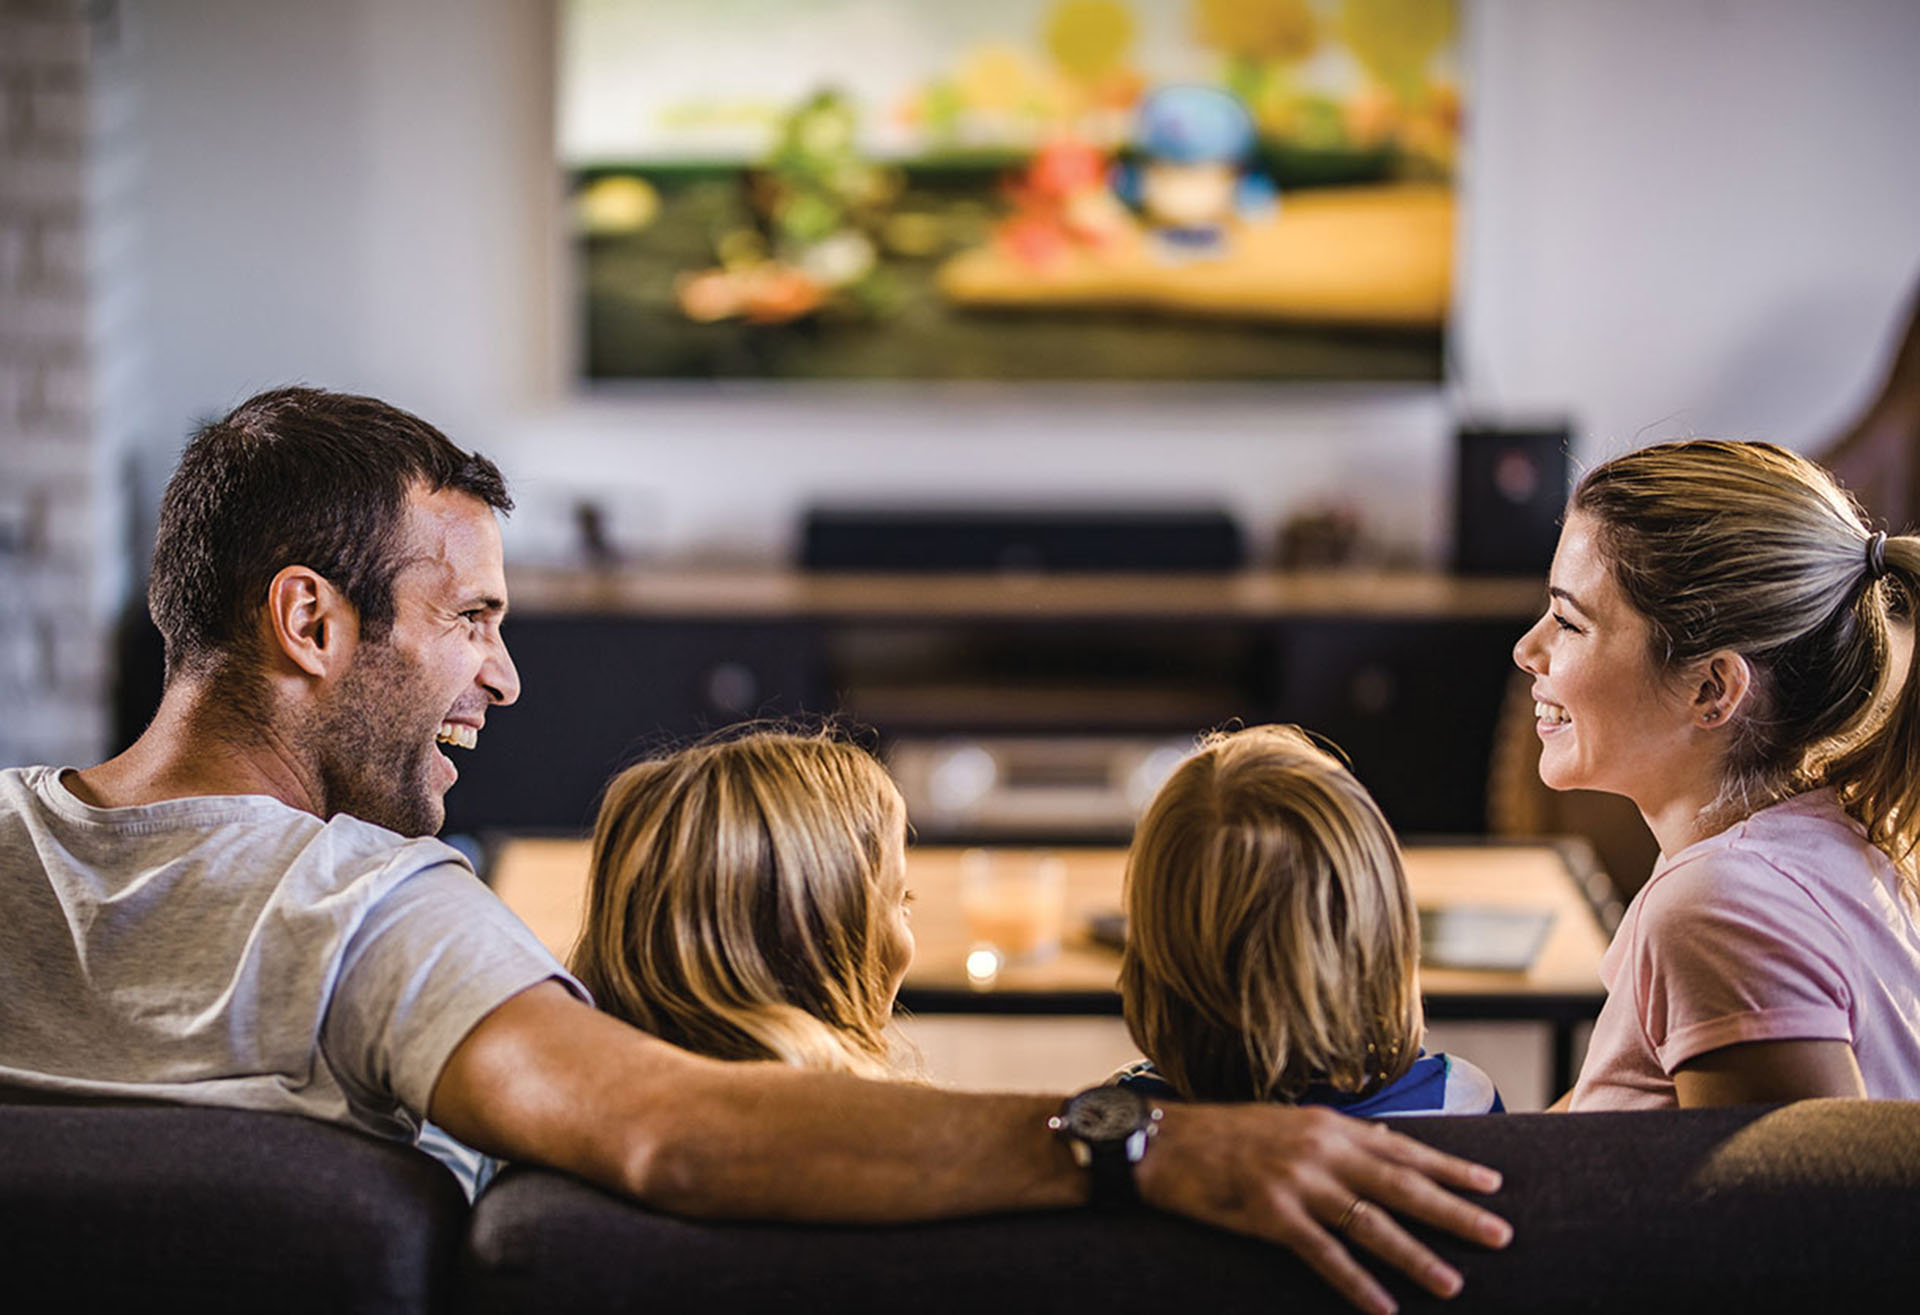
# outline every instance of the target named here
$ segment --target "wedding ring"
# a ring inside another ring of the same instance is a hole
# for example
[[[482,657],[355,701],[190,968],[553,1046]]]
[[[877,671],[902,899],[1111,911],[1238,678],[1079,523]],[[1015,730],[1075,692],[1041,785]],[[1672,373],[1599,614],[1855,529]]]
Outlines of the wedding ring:
[[[1347,1235],[1352,1227],[1368,1207],[1368,1202],[1356,1195],[1343,1211],[1334,1225],[1334,1231],[1343,1236]]]

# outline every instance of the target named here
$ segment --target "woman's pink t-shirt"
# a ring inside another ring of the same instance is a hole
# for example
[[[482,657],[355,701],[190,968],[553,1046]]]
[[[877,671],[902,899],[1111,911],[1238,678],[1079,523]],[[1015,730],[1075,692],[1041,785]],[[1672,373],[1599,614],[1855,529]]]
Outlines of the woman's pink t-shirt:
[[[1673,1070],[1699,1055],[1740,1042],[1818,1039],[1847,1040],[1855,1052],[1869,1098],[1920,1098],[1920,908],[1903,892],[1892,864],[1825,790],[1795,796],[1658,862],[1652,876],[1630,905],[1601,966],[1608,997],[1597,1021],[1570,1108],[1583,1110],[1667,1107],[1677,1104]]]

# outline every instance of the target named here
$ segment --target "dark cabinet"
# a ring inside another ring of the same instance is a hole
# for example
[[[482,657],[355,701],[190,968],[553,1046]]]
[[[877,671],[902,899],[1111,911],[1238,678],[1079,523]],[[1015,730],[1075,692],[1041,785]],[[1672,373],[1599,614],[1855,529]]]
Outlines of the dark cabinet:
[[[1092,581],[1070,577],[888,577],[774,572],[709,580],[697,575],[514,580],[515,612],[507,634],[524,686],[518,706],[493,710],[477,752],[457,756],[463,778],[448,797],[448,830],[585,830],[607,777],[633,759],[747,718],[836,715],[877,732],[880,748],[933,754],[966,739],[1016,746],[1044,788],[1060,788],[1071,769],[1045,746],[1110,738],[1131,754],[1223,724],[1293,720],[1336,743],[1403,834],[1482,833],[1494,719],[1511,670],[1510,648],[1529,620],[1539,585],[1528,581],[1465,582],[1431,575],[1332,577],[1262,573]],[[940,820],[920,812],[923,831]]]
[[[647,754],[738,721],[827,711],[816,627],[801,621],[739,622],[610,616],[539,615],[510,621],[506,637],[521,677],[522,695],[514,706],[491,710],[477,751],[455,758],[462,777],[447,798],[447,831],[518,830],[585,830],[590,826],[601,788],[616,770]]]
[[[1526,626],[1525,620],[1358,620],[1318,617],[1276,627],[1277,694],[1274,719],[1297,722],[1337,744],[1400,834],[1474,834],[1485,830],[1488,773],[1497,711],[1513,668],[1510,649]]]

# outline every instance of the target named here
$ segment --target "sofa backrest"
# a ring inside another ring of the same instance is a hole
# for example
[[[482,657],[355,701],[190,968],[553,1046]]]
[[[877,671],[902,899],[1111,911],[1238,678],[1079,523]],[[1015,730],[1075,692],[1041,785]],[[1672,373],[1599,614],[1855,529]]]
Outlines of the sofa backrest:
[[[44,1294],[48,1309],[99,1310],[179,1309],[410,1315],[444,1308],[469,1210],[447,1170],[413,1149],[295,1116],[201,1108],[0,1104],[0,1271],[11,1294]]]
[[[1920,1103],[1817,1101],[1787,1107],[1581,1115],[1523,1115],[1397,1120],[1404,1132],[1503,1169],[1507,1182],[1490,1203],[1516,1224],[1515,1243],[1498,1254],[1426,1235],[1468,1278],[1462,1297],[1442,1304],[1393,1277],[1387,1283],[1406,1310],[1569,1312],[1907,1308],[1920,1292]],[[1103,1315],[1346,1310],[1287,1252],[1149,1213],[1105,1217],[1078,1211],[880,1229],[707,1223],[659,1217],[559,1174],[512,1169],[476,1203],[465,1266],[463,1306],[495,1315],[551,1310],[680,1312],[819,1311],[973,1315],[1003,1311],[1098,1311]]]
[[[1287,1252],[1146,1212],[1119,1217],[1072,1211],[881,1228],[699,1222],[660,1216],[556,1172],[510,1168],[469,1213],[449,1173],[413,1150],[291,1116],[181,1107],[0,1105],[0,1265],[10,1294],[46,1294],[58,1308],[393,1312],[647,1311],[651,1315],[758,1310],[980,1315],[984,1311],[1337,1311],[1345,1308]],[[1514,1245],[1499,1254],[1428,1236],[1468,1277],[1460,1300],[1438,1303],[1388,1277],[1405,1310],[1519,1311],[1907,1309],[1920,1289],[1920,1102],[1811,1101],[1791,1106],[1700,1111],[1398,1120],[1402,1131],[1503,1169],[1507,1183],[1490,1202],[1517,1225]]]

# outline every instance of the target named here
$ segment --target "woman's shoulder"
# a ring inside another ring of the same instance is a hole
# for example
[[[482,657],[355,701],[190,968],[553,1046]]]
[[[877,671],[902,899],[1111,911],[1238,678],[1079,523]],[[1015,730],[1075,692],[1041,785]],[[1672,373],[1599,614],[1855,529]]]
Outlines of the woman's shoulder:
[[[1647,885],[1648,903],[1681,903],[1689,893],[1710,892],[1720,899],[1746,888],[1762,895],[1778,886],[1773,880],[1753,881],[1773,873],[1787,875],[1796,884],[1820,884],[1824,878],[1859,866],[1877,871],[1888,864],[1883,854],[1869,843],[1860,824],[1845,812],[1829,789],[1793,796],[1757,811],[1719,833],[1696,843],[1658,865]]]
[[[1865,829],[1859,821],[1846,812],[1833,788],[1822,788],[1791,795],[1753,813],[1733,830],[1736,845],[1755,845],[1773,842],[1838,845],[1854,848],[1868,846]]]
[[[1660,865],[1635,900],[1621,929],[1630,943],[1690,962],[1730,944],[1750,945],[1756,953],[1767,945],[1807,947],[1844,936],[1845,910],[1872,896],[1875,889],[1893,879],[1887,856],[1867,842],[1828,791],[1785,800]]]

